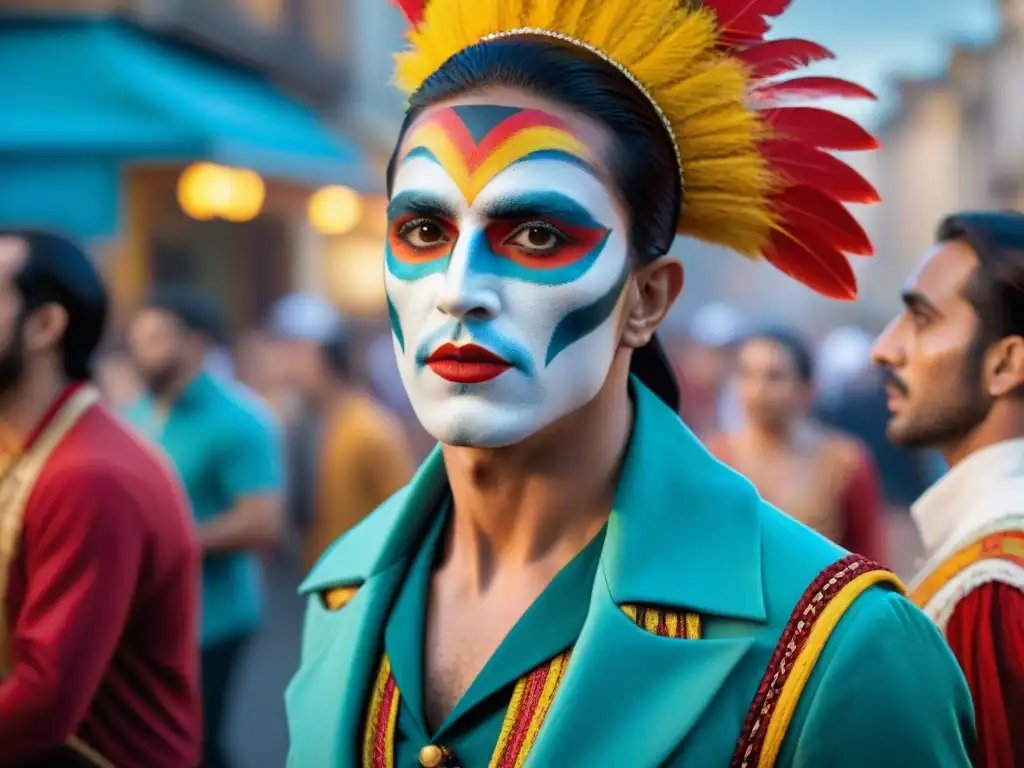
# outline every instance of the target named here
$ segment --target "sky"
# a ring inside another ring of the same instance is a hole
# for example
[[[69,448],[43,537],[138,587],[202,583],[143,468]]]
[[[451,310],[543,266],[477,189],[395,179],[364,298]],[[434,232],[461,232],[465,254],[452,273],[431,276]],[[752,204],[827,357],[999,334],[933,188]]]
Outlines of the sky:
[[[841,107],[844,112],[869,124],[893,107],[891,78],[898,75],[929,76],[940,73],[945,65],[950,44],[956,42],[986,42],[995,36],[997,24],[997,0],[793,0],[790,7],[774,26],[773,37],[803,37],[825,45],[836,54],[836,60],[818,65],[808,72],[841,76],[871,88],[880,96],[880,103],[847,102]]]

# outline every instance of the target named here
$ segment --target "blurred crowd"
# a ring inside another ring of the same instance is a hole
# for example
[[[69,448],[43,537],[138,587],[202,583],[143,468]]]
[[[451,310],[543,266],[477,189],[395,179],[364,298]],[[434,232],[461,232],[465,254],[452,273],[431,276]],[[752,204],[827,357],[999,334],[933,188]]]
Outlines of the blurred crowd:
[[[215,376],[234,380],[256,394],[273,411],[285,434],[288,487],[286,510],[293,542],[304,536],[302,566],[308,569],[324,546],[403,484],[434,443],[417,422],[401,384],[389,331],[346,318],[328,302],[312,294],[296,293],[277,301],[262,324],[234,338],[210,337],[205,368]],[[926,451],[910,451],[893,445],[884,437],[888,412],[882,372],[870,361],[875,329],[845,326],[812,333],[750,324],[741,310],[721,302],[698,308],[686,325],[664,334],[683,392],[681,418],[712,447],[755,439],[752,434],[783,436],[794,441],[807,428],[845,435],[862,449],[878,475],[878,508],[897,527],[910,504],[945,470],[940,456]],[[118,407],[127,407],[146,391],[126,343],[114,343],[102,354],[97,375],[105,395]],[[768,449],[743,463],[742,473],[755,478],[771,453]],[[906,570],[912,557],[903,545],[891,548],[895,567]]]
[[[240,689],[270,670],[286,671],[298,640],[296,587],[328,545],[406,483],[433,443],[417,422],[400,381],[389,330],[348,318],[319,296],[299,292],[278,300],[259,324],[236,338],[228,338],[216,302],[191,291],[160,291],[100,357],[95,377],[108,400],[166,450],[182,477],[196,513],[207,554],[204,567],[203,673],[208,766],[230,765],[227,732],[232,721],[253,722],[251,715],[232,713]],[[941,458],[892,446],[884,435],[888,415],[883,377],[871,361],[874,328],[842,327],[814,335],[791,328],[755,326],[731,304],[713,303],[698,309],[686,324],[669,328],[664,340],[683,392],[681,417],[718,458],[750,479],[764,497],[829,538],[906,574],[913,573],[920,550],[907,507],[943,470]],[[248,437],[213,449],[205,432],[242,433]],[[210,477],[231,490],[229,497],[209,498]],[[262,563],[262,581],[241,571],[255,572]],[[289,624],[294,631],[265,639]],[[270,665],[252,660],[262,655],[272,658]]]

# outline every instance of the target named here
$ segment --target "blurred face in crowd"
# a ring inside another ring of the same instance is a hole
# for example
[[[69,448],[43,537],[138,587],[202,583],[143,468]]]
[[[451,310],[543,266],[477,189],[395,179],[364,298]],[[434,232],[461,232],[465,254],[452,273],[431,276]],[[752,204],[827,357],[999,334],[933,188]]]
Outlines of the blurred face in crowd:
[[[6,391],[17,385],[22,378],[28,360],[35,354],[52,353],[59,344],[66,328],[67,320],[66,310],[54,303],[44,304],[27,315],[24,310],[25,304],[16,284],[15,280],[30,258],[28,242],[18,237],[1,237],[0,242],[0,392]]]
[[[886,431],[892,443],[909,447],[938,447],[960,440],[985,419],[995,399],[983,384],[982,359],[984,351],[977,348],[978,317],[963,292],[978,262],[971,248],[958,240],[936,246],[930,251],[905,286],[903,292],[904,310],[888,326],[877,341],[873,353],[874,359],[886,372],[888,401],[891,417]]]
[[[24,322],[21,298],[14,283],[14,278],[22,267],[28,257],[27,244],[20,238],[0,238],[0,391],[8,390],[20,380],[24,367]]]
[[[134,365],[147,388],[157,396],[164,394],[179,381],[197,345],[201,345],[195,334],[189,332],[174,314],[162,309],[148,308],[141,311],[134,319],[129,329],[129,348]]]
[[[602,130],[547,102],[513,105],[519,98],[511,95],[507,105],[473,103],[431,108],[407,131],[397,162],[390,205],[385,280],[400,372],[414,409],[427,431],[444,444],[498,447],[519,442],[589,402],[603,387],[621,342],[624,302],[619,301],[631,275],[628,247],[628,216],[594,148],[608,145]]]
[[[712,392],[717,392],[732,372],[735,364],[735,347],[728,345],[710,346],[694,342],[687,349],[684,356],[687,381],[701,390]]]
[[[748,419],[756,426],[773,431],[784,429],[796,419],[806,414],[812,397],[811,384],[802,377],[792,351],[774,339],[755,337],[745,342],[739,349],[737,364],[738,392]]]

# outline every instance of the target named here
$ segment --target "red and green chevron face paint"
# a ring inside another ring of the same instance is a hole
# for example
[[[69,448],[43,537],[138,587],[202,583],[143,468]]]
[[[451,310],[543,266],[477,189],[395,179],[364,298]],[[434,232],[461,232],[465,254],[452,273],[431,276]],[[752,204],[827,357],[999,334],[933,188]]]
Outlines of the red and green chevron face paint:
[[[573,125],[572,118],[553,111],[500,105],[471,104],[429,109],[405,134],[393,183],[385,261],[385,278],[395,343],[403,380],[420,420],[433,436],[445,443],[494,447],[515,443],[588,402],[602,387],[618,344],[616,309],[629,272],[626,215],[600,169],[602,163]]]

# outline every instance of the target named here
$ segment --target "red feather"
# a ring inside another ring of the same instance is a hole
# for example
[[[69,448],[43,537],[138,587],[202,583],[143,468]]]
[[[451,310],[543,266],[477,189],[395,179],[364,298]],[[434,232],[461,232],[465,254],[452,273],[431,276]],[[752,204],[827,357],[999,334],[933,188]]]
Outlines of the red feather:
[[[795,186],[783,190],[774,197],[773,208],[782,215],[782,226],[788,230],[794,227],[817,233],[819,237],[837,250],[863,256],[872,255],[874,251],[870,239],[856,220],[842,204],[816,189],[806,186]]]
[[[766,260],[779,270],[806,285],[816,292],[830,298],[845,300],[854,300],[857,294],[856,278],[846,258],[838,251],[811,233],[795,231],[793,237],[778,231],[772,231],[770,243],[763,253]]]
[[[867,204],[879,202],[880,197],[873,185],[851,167],[832,155],[809,145],[787,140],[773,139],[762,143],[762,153],[773,169],[782,174],[794,185],[803,185],[817,189],[832,198],[843,202]]]
[[[704,0],[703,5],[716,13],[723,41],[732,40],[740,40],[750,42],[760,42],[770,27],[765,17],[774,17],[780,15],[790,4],[792,0]]]
[[[816,43],[800,39],[780,39],[762,43],[741,51],[737,51],[734,55],[750,69],[752,79],[759,80],[787,73],[817,62],[836,58],[831,51]]]
[[[423,21],[424,13],[428,0],[391,0],[399,7],[403,14],[412,26],[417,26]]]
[[[877,100],[877,96],[869,90],[859,85],[843,79],[824,76],[808,76],[766,84],[755,89],[751,94],[756,100],[776,101],[780,99],[812,99],[838,97],[843,98]]]
[[[843,151],[872,150],[880,147],[880,143],[863,128],[850,119],[830,111],[815,107],[781,107],[761,111],[764,120],[773,127],[777,138],[787,138],[806,143],[819,148]]]

